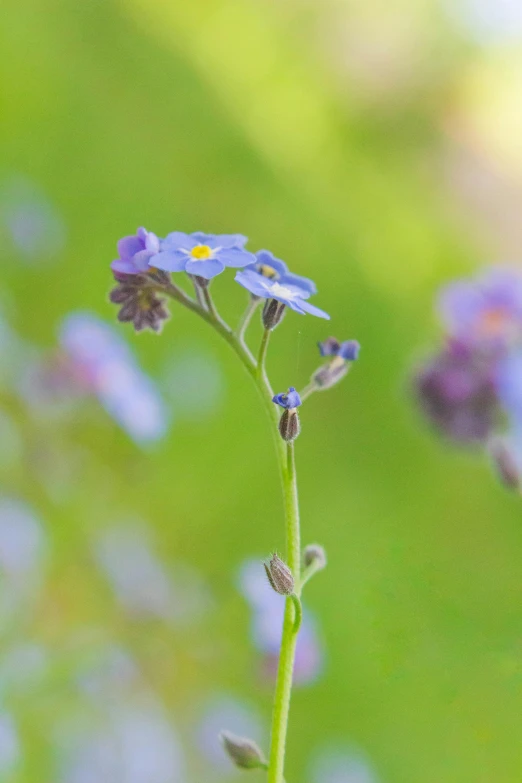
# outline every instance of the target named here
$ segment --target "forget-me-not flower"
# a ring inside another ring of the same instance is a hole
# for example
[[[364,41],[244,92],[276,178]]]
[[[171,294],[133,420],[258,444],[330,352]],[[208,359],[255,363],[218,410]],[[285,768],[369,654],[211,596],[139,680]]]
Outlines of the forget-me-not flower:
[[[334,337],[331,337],[326,340],[318,343],[320,354],[324,357],[329,356],[342,359],[344,361],[355,361],[358,357],[360,349],[360,345],[358,341],[354,340],[345,341],[341,343]]]
[[[180,232],[172,232],[162,241],[160,250],[149,261],[150,266],[169,272],[177,272],[184,271],[191,275],[210,279],[223,272],[226,267],[241,268],[252,264],[255,260],[255,255],[243,249],[247,238],[240,234],[215,235],[198,232],[191,234]]]
[[[299,394],[294,387],[290,387],[288,391],[289,392],[285,392],[277,394],[272,398],[272,401],[281,407],[288,410],[296,408],[302,404]]]
[[[144,227],[138,228],[137,235],[127,236],[119,240],[117,246],[119,255],[118,259],[114,260],[111,265],[111,269],[118,275],[137,275],[146,273],[149,269],[149,259],[160,251],[160,242],[157,236],[153,232],[148,232]]]
[[[312,293],[309,286],[302,283],[296,284],[295,280],[291,283],[281,282],[265,276],[254,269],[249,267],[237,273],[235,277],[236,281],[255,296],[267,299],[274,299],[289,307],[300,314],[308,313],[329,320],[331,316],[306,301]]]
[[[313,281],[305,277],[298,275],[289,272],[287,265],[282,260],[277,258],[269,251],[262,250],[256,253],[256,263],[248,268],[249,271],[254,271],[261,276],[266,278],[281,285],[293,285],[298,287],[312,295],[317,293],[317,289]]]

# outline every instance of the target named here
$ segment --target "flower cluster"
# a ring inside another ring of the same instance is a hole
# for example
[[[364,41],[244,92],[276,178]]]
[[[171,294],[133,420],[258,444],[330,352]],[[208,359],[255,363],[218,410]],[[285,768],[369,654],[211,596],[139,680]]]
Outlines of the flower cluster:
[[[265,299],[277,315],[266,328],[273,328],[281,319],[286,306],[301,314],[309,313],[329,320],[328,314],[306,301],[316,292],[315,284],[307,278],[290,273],[285,263],[264,249],[255,254],[245,249],[247,238],[240,234],[213,235],[200,232],[189,234],[177,231],[169,233],[164,239],[140,227],[135,235],[127,236],[118,241],[118,258],[112,262],[111,268],[118,285],[111,291],[110,301],[121,306],[118,320],[133,322],[136,331],[148,328],[159,332],[163,322],[168,316],[161,293],[169,285],[171,273],[186,273],[199,287],[206,287],[209,281],[227,268],[239,269],[234,279],[257,299]]]
[[[509,455],[512,464],[522,459],[522,273],[511,269],[493,268],[473,279],[455,282],[444,288],[439,296],[438,309],[445,330],[444,341],[439,351],[417,368],[414,379],[415,388],[422,410],[439,431],[451,440],[463,444],[486,445],[492,452],[502,474],[503,468],[497,455]],[[504,447],[499,449],[499,436],[503,439]]]

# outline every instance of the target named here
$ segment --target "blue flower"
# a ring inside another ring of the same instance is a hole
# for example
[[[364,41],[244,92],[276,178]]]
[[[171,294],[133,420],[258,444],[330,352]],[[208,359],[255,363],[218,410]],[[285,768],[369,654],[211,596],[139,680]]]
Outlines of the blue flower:
[[[294,409],[301,405],[301,400],[299,394],[294,387],[290,387],[287,393],[280,393],[276,395],[272,399],[272,401],[280,406],[285,409]]]
[[[282,285],[291,285],[299,287],[310,296],[317,293],[315,283],[309,279],[289,272],[286,264],[281,260],[277,258],[269,251],[265,250],[260,250],[256,255],[256,264],[248,267],[249,271],[254,271],[263,277],[267,278]]]
[[[139,275],[147,272],[150,258],[156,254],[160,248],[160,242],[155,234],[142,227],[137,230],[137,235],[126,236],[119,240],[117,245],[119,257],[111,263],[111,268],[118,278],[124,278],[129,275]]]
[[[256,296],[267,299],[274,299],[280,302],[301,314],[308,313],[329,320],[330,315],[310,304],[306,300],[311,294],[310,288],[302,284],[288,283],[270,279],[254,269],[250,267],[237,273],[235,278],[237,282]],[[313,285],[309,280],[308,285]]]
[[[210,279],[224,271],[225,267],[240,268],[251,265],[255,260],[255,256],[243,249],[247,238],[239,234],[225,235],[214,235],[197,232],[190,234],[179,232],[172,232],[162,241],[160,251],[150,259],[149,265],[169,272],[179,272],[184,271],[191,275]]]
[[[329,356],[338,357],[346,361],[355,361],[358,357],[360,350],[360,344],[355,340],[350,340],[340,343],[335,337],[331,337],[324,341],[317,344],[322,357]]]

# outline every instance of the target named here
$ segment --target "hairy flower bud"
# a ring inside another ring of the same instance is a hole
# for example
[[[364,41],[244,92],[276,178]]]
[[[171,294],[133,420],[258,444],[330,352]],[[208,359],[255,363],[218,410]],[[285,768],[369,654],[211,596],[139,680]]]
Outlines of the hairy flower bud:
[[[281,595],[291,595],[294,591],[294,578],[290,569],[282,559],[278,555],[274,553],[268,563],[266,561],[264,564],[265,571],[270,584],[274,591]]]
[[[168,317],[169,313],[163,302],[150,285],[149,275],[127,275],[125,279],[119,280],[118,284],[110,291],[109,298],[112,303],[119,305],[118,320],[122,322],[132,322],[136,331],[140,331],[147,328],[157,332],[161,330],[163,323]]]
[[[287,442],[291,442],[297,438],[300,433],[300,421],[297,409],[285,409],[282,414],[279,423],[279,431],[282,438]]]
[[[249,739],[241,737],[227,731],[220,732],[220,739],[226,752],[235,765],[240,768],[244,769],[267,768],[267,763],[262,752],[256,743]]]
[[[325,568],[327,561],[326,554],[324,548],[317,544],[311,544],[304,549],[303,556],[303,561],[305,568],[314,565],[316,570]]]
[[[262,317],[263,324],[265,329],[272,330],[281,322],[286,310],[286,304],[275,299],[267,299],[267,300],[263,308]]]

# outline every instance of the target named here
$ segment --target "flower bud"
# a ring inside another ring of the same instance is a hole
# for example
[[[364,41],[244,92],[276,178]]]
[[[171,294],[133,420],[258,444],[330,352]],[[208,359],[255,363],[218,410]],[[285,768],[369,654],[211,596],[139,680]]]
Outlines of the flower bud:
[[[521,478],[519,468],[515,458],[511,450],[503,440],[497,439],[491,443],[489,449],[497,474],[504,485],[509,489],[516,490],[520,489]]]
[[[270,584],[274,591],[281,595],[291,595],[294,591],[294,578],[290,569],[283,560],[274,553],[268,563],[264,563],[266,574]]]
[[[285,313],[286,308],[285,304],[275,299],[267,299],[262,312],[262,321],[265,329],[272,330],[280,323]]]
[[[326,567],[327,561],[326,554],[324,548],[317,544],[311,544],[304,549],[303,556],[303,562],[305,567],[314,566],[317,571]]]
[[[120,280],[116,286],[109,294],[110,301],[120,307],[117,317],[120,322],[132,322],[136,331],[140,331],[147,328],[157,332],[161,331],[163,322],[170,316],[163,299],[158,297],[154,289],[150,285],[149,275],[127,275],[124,280]]]
[[[287,442],[291,442],[297,438],[300,433],[300,421],[297,409],[293,408],[284,410],[279,421],[279,431],[282,438]]]
[[[249,739],[240,737],[228,731],[222,731],[220,734],[220,739],[226,752],[234,764],[240,768],[244,769],[267,768],[267,763],[260,749],[256,743]]]
[[[334,357],[333,361],[330,361],[316,370],[312,377],[312,380],[319,389],[324,390],[330,388],[341,380],[347,373],[350,367],[350,365],[340,357]]]

